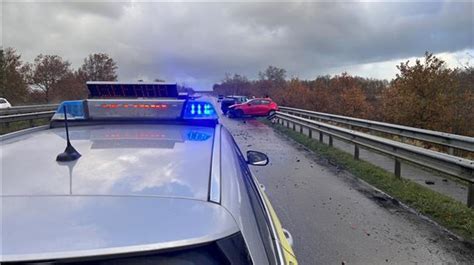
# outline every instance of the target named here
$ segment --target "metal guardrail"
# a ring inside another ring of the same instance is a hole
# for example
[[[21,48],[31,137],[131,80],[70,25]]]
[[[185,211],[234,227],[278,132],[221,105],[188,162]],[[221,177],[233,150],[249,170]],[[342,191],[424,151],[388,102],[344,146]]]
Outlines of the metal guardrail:
[[[380,122],[337,115],[286,107],[280,107],[281,111],[299,116],[326,122],[333,122],[350,126],[358,127],[374,131],[395,135],[404,138],[409,138],[440,145],[448,147],[448,153],[453,155],[454,149],[458,149],[466,151],[474,152],[474,138],[470,137],[464,136],[417,128]]]
[[[285,121],[288,129],[292,123],[293,130],[296,130],[295,124],[300,127],[300,133],[303,133],[303,127],[309,131],[309,137],[313,138],[313,131],[319,132],[319,141],[323,143],[323,135],[329,136],[329,145],[332,146],[333,138],[336,138],[354,144],[354,158],[359,160],[359,148],[364,147],[395,158],[394,172],[397,177],[401,177],[401,161],[408,161],[415,164],[450,175],[468,184],[468,192],[467,205],[474,208],[474,161],[430,150],[388,139],[348,129],[302,117],[278,111],[275,117],[279,123],[284,125]]]
[[[0,110],[0,125],[5,128],[9,128],[10,123],[22,121],[29,121],[30,127],[34,126],[34,120],[41,119],[50,119],[54,114],[59,105],[57,104],[46,104],[43,105],[18,106]]]
[[[5,109],[0,109],[0,116],[18,114],[28,113],[39,112],[56,110],[58,108],[59,104],[46,104],[44,105],[39,105],[21,106],[17,106]]]
[[[49,119],[54,115],[55,111],[44,111],[40,112],[26,113],[20,114],[6,115],[0,116],[0,124],[8,128],[10,123],[14,122],[23,121],[29,121],[31,126],[33,125],[33,121],[39,119]]]

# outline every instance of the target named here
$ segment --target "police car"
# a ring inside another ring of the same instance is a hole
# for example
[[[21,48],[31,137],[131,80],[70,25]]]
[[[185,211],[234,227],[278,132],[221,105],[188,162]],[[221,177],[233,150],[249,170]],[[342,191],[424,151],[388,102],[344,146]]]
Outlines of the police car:
[[[179,97],[175,84],[142,83],[88,82],[91,99],[62,102],[48,127],[31,129],[2,136],[1,223],[1,264],[262,264],[297,264],[292,248],[292,236],[283,229],[261,185],[249,169],[248,165],[263,166],[268,163],[267,155],[253,150],[242,154],[231,135],[219,122],[215,107],[206,100]]]

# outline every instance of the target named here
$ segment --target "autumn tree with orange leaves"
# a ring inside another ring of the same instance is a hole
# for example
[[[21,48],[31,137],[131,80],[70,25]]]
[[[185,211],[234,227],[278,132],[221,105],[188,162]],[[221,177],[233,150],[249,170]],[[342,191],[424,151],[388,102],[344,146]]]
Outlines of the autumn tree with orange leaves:
[[[390,88],[385,91],[382,97],[384,118],[388,122],[422,128],[455,133],[462,133],[469,134],[471,129],[469,124],[467,124],[468,118],[473,114],[464,113],[465,117],[461,117],[462,112],[458,107],[472,109],[472,89],[468,90],[462,91],[457,76],[459,71],[447,68],[446,63],[430,53],[425,53],[424,61],[418,60],[415,61],[414,65],[410,65],[408,61],[397,66],[400,72],[392,82]],[[459,126],[459,119],[463,120],[464,126]]]

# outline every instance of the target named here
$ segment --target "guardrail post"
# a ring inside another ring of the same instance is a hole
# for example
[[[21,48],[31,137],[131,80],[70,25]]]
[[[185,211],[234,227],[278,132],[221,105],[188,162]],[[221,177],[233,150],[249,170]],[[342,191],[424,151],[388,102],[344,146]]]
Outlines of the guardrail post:
[[[329,137],[329,146],[331,146],[332,148],[333,144],[333,138],[330,134]]]
[[[294,122],[292,125],[292,130],[295,131],[296,130],[296,126]]]
[[[312,132],[311,128],[308,128],[309,132],[309,138],[312,139]]]
[[[354,147],[354,159],[359,160],[359,148],[358,144],[355,144]]]
[[[289,121],[287,119],[287,125],[286,123],[287,126],[285,127],[289,128]]]
[[[30,127],[33,127],[34,125],[34,120],[32,119],[31,118],[28,122]]]
[[[319,142],[323,143],[323,134],[320,130],[319,135]]]
[[[474,183],[469,183],[468,186],[468,191],[467,206],[471,208],[474,208]]]
[[[400,178],[401,176],[401,161],[397,158],[395,158],[395,162],[394,173],[396,177]]]
[[[454,148],[452,147],[448,147],[448,154],[453,155],[454,155]]]
[[[300,125],[300,130],[299,131],[302,135],[303,133],[303,127],[304,126]]]

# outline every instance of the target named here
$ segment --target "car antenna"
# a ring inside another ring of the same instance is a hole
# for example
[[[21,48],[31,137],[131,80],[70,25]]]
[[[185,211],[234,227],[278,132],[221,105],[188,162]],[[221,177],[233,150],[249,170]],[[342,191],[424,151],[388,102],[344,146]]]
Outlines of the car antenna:
[[[67,116],[66,105],[63,106],[64,115],[64,119],[66,132],[67,144],[66,148],[64,152],[57,155],[56,160],[56,161],[61,162],[65,162],[72,161],[76,160],[81,157],[81,154],[71,145],[69,137],[69,132],[68,127]]]

